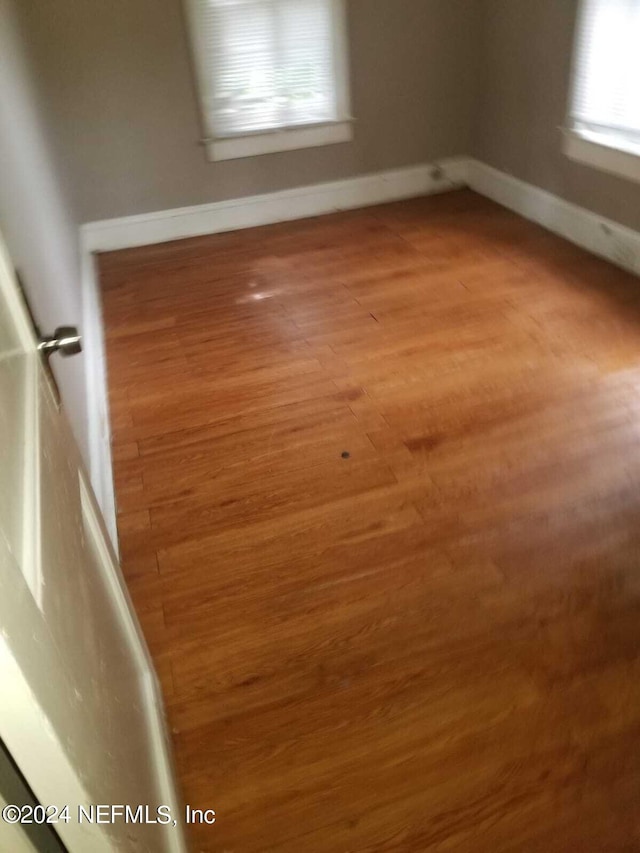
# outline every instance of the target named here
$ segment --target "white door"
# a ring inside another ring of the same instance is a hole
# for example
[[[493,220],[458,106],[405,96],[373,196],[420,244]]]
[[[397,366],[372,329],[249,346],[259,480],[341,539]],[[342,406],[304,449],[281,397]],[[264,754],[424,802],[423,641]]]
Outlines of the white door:
[[[0,737],[42,806],[52,806],[47,815],[70,853],[149,851],[185,851],[182,817],[178,806],[159,690],[153,668],[68,424],[37,351],[37,343],[0,234]],[[0,850],[11,849],[10,825],[0,818]]]

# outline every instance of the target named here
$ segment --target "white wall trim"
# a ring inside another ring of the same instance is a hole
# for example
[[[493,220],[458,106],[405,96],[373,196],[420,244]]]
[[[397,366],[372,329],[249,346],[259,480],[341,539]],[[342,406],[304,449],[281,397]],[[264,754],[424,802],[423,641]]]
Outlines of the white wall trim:
[[[81,273],[82,281],[83,325],[83,356],[85,360],[85,381],[87,400],[89,443],[89,476],[98,503],[103,514],[106,526],[114,549],[118,553],[115,498],[111,450],[111,437],[108,398],[106,357],[100,292],[94,256],[83,248]]]
[[[210,139],[206,141],[207,152],[210,160],[218,161],[252,157],[275,152],[288,151],[348,142],[353,139],[353,124],[351,119],[316,125],[315,126],[286,128],[260,134],[251,134],[226,138]]]
[[[604,258],[618,266],[636,274],[640,274],[640,233],[561,198],[476,160],[468,159],[468,184],[474,190],[594,254]]]
[[[256,196],[88,223],[81,227],[84,252],[113,250],[165,242],[178,239],[247,228],[279,222],[293,220],[449,190],[465,185],[467,180],[467,158],[457,157],[412,167]],[[441,177],[433,175],[438,166],[442,171]]]
[[[609,134],[600,134],[585,130],[565,130],[563,134],[563,151],[571,159],[619,176],[635,182],[640,182],[640,144],[627,142],[624,138],[619,139]]]
[[[299,219],[451,190],[465,185],[595,254],[635,273],[640,273],[640,233],[628,228],[472,158],[454,157],[431,163],[334,182],[213,203],[87,223],[81,227],[85,305],[92,307],[88,316],[85,310],[85,333],[93,328],[93,308],[97,309],[101,348],[97,357],[104,367],[104,346],[102,339],[99,298],[91,252],[109,251]],[[96,385],[90,383],[89,394],[95,393]],[[434,172],[439,168],[443,172],[439,178]],[[105,442],[104,428],[100,434]]]

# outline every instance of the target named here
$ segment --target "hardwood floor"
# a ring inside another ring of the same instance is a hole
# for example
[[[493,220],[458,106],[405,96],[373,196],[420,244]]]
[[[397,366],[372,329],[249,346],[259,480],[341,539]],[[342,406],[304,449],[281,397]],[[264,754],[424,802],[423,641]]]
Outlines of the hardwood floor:
[[[216,809],[217,824],[193,830],[193,850],[284,853],[570,851],[640,851],[640,282],[467,190],[349,213],[101,256],[123,567],[163,683],[184,796],[193,807]]]

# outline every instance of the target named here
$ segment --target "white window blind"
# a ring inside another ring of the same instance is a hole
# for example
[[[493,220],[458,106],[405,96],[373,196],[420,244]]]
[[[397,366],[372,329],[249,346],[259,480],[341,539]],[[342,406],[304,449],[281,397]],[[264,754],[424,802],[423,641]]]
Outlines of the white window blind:
[[[199,62],[204,115],[209,136],[217,140],[294,128],[302,128],[346,119],[344,98],[341,94],[341,48],[336,12],[339,0],[191,0]]]
[[[589,131],[607,136],[621,138],[633,143],[640,142],[640,0],[584,0],[579,26],[571,117],[574,129]]]

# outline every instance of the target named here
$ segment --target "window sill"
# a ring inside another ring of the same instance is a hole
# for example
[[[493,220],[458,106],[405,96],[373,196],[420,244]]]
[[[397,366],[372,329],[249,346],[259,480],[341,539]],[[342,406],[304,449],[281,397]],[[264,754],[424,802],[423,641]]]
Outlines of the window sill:
[[[563,151],[571,159],[636,182],[640,182],[640,145],[635,145],[624,140],[615,141],[607,135],[584,130],[564,130]]]
[[[342,121],[334,123],[281,130],[244,136],[207,140],[206,146],[209,160],[218,161],[258,156],[266,154],[348,142],[353,138],[352,121]]]

